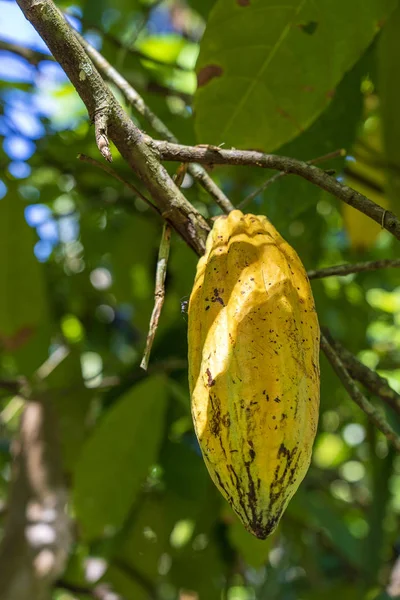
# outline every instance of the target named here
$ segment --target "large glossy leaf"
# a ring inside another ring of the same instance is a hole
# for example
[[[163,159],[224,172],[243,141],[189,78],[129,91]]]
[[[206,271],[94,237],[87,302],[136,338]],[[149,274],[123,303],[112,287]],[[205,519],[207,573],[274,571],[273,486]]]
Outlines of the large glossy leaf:
[[[47,358],[50,340],[49,313],[42,265],[37,261],[33,251],[35,240],[34,232],[27,224],[24,217],[24,204],[12,188],[0,202],[0,347],[3,353],[12,356],[20,372],[28,375]]]
[[[362,97],[360,89],[362,78],[368,70],[370,61],[368,56],[364,56],[351,71],[347,73],[339,85],[337,91],[330,105],[308,129],[292,141],[279,148],[278,154],[305,160],[310,160],[341,149],[350,152],[356,133],[357,127],[362,111]],[[267,189],[261,198],[262,202],[258,211],[263,212],[268,215],[283,235],[289,235],[291,222],[311,206],[316,207],[319,200],[326,193],[316,186],[299,177],[293,176],[283,178]],[[320,164],[321,168],[334,168],[339,174],[343,167],[345,160],[343,156]],[[316,236],[314,231],[311,236]]]
[[[395,6],[395,0],[324,0],[318,3],[307,0],[290,0],[282,4],[273,0],[218,0],[210,14],[198,62],[199,87],[195,101],[197,135],[201,143],[224,144],[271,151],[293,138],[307,128],[325,108],[335,94],[336,87],[346,72],[354,65],[378,31],[383,21]]]
[[[108,412],[84,447],[75,472],[75,482],[74,497],[77,516],[82,525],[86,537],[91,538],[101,535],[105,530],[112,531],[121,526],[134,502],[149,468],[156,461],[163,431],[166,402],[164,382],[162,378],[150,378],[135,386],[120,399]]]

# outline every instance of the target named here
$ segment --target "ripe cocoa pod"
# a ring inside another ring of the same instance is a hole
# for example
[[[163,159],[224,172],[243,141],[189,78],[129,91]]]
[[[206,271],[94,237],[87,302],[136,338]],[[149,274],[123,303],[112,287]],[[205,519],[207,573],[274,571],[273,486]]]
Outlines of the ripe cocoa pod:
[[[205,255],[199,260],[193,289],[190,297],[188,315],[189,373],[192,413],[196,433],[208,471],[215,484],[249,531],[262,540],[274,531],[283,512],[308,470],[318,421],[319,399],[319,327],[310,285],[304,268],[297,254],[264,216],[246,215],[236,210],[217,219],[207,240]]]

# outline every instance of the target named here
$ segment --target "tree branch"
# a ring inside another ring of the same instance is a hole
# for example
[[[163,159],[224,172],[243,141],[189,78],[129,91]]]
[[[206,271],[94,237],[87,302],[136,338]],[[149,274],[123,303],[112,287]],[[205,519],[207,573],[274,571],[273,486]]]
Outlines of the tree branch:
[[[380,376],[377,372],[372,370],[365,365],[337,341],[333,340],[328,330],[324,327],[324,333],[329,343],[334,349],[339,356],[342,362],[352,377],[361,383],[373,394],[377,396],[391,407],[396,413],[400,415],[400,394],[390,387],[386,379]]]
[[[146,590],[147,596],[149,600],[156,600],[157,596],[157,591],[155,586],[151,580],[147,576],[143,574],[131,563],[128,563],[124,558],[118,557],[113,560],[113,565],[121,571],[128,577],[134,580]]]
[[[154,305],[150,320],[149,329],[146,342],[146,345],[140,366],[143,370],[147,370],[154,338],[156,333],[165,297],[165,281],[170,248],[171,230],[168,224],[164,223],[159,249],[156,272],[155,289],[155,295]]]
[[[400,259],[384,259],[386,260],[370,261],[352,264],[346,264],[338,265],[318,270],[310,270],[307,274],[309,279],[319,279],[332,276],[343,276],[354,273],[364,272],[390,268],[400,268]]]
[[[391,212],[386,210],[355,190],[341,183],[318,167],[296,159],[253,151],[238,150],[234,149],[228,150],[213,146],[185,146],[162,141],[157,141],[147,136],[146,138],[149,145],[158,152],[162,160],[185,162],[195,161],[202,164],[250,166],[276,170],[300,176],[328,192],[371,218],[400,240],[400,220]]]
[[[241,210],[246,206],[261,193],[271,186],[279,180],[284,177],[288,175],[288,173],[281,171],[268,179],[258,188],[252,192],[243,200],[236,206]],[[317,164],[340,156],[344,157],[346,155],[346,151],[343,149],[339,149],[319,157],[307,161],[307,164]]]
[[[66,510],[67,493],[62,476],[63,471],[54,413],[52,403],[41,398],[34,398],[27,402],[20,423],[19,441],[14,446],[14,463],[4,536],[0,548],[0,599],[8,600],[50,600],[52,584],[64,569],[70,547],[70,522]]]
[[[46,54],[42,52],[33,50],[20,45],[2,40],[0,40],[0,50],[7,51],[15,54],[28,61],[31,65],[36,66],[41,62],[47,60],[54,61],[54,58],[50,55]]]
[[[62,580],[57,581],[56,587],[64,589],[74,594],[79,595],[86,595],[91,597],[95,600],[125,600],[124,598],[115,592],[109,584],[105,583],[100,583],[93,587],[78,585],[80,584],[73,584],[61,579]]]
[[[27,380],[21,376],[20,378],[10,379],[0,379],[0,389],[5,390],[5,391],[15,395],[17,394],[21,394],[23,387],[27,385]]]
[[[101,28],[95,23],[81,16],[80,15],[79,20],[86,30],[93,30],[100,34],[102,38],[110,42],[111,44],[125,53],[133,56],[140,60],[146,61],[166,68],[189,72],[193,72],[192,68],[181,65],[176,62],[166,62],[159,58],[150,56],[140,50],[134,46],[134,43],[137,38],[139,31],[135,32],[135,39],[131,39],[128,43],[124,43],[107,31]],[[64,14],[74,16],[76,17],[76,11],[68,9],[63,10]],[[147,6],[147,10],[152,9],[157,5],[153,2]],[[146,21],[144,21],[143,26],[145,25]]]
[[[393,445],[397,452],[400,452],[400,438],[385,419],[375,408],[362,393],[344,365],[340,357],[332,346],[322,331],[321,333],[321,347],[334,370],[352,399],[365,413],[369,419],[385,436]]]
[[[69,25],[51,0],[18,0],[18,4],[26,17],[32,24],[46,43],[55,58],[64,70],[85,104],[91,119],[101,120],[107,127],[107,135],[114,143],[123,157],[143,182],[160,210],[161,214],[178,232],[183,238],[199,255],[204,252],[205,242],[209,229],[207,222],[187,200],[174,183],[165,168],[161,165],[155,152],[150,148],[141,132],[123,110],[99,74]]]
[[[82,37],[79,33],[75,32],[77,38],[92,60],[99,72],[105,79],[111,82],[121,91],[128,103],[132,105],[142,117],[146,119],[153,129],[163,138],[174,143],[178,143],[177,139],[164,123],[150,109],[139,94],[101,54]],[[193,177],[197,180],[226,214],[235,208],[227,197],[215,183],[204,168],[198,164],[189,164],[189,171]]]

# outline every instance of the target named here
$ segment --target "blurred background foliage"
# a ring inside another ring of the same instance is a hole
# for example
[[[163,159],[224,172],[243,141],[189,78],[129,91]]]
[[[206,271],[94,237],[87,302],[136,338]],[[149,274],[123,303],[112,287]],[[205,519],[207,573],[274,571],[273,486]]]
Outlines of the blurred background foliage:
[[[400,459],[352,402],[322,356],[321,414],[312,467],[274,535],[262,543],[245,531],[208,478],[192,428],[187,380],[186,347],[187,318],[180,306],[190,293],[196,265],[194,253],[173,233],[166,285],[166,299],[147,375],[139,367],[154,299],[154,276],[162,224],[143,202],[103,171],[76,159],[79,152],[98,158],[93,132],[83,106],[68,80],[14,3],[0,0],[0,348],[1,380],[24,376],[34,380],[43,377],[59,415],[65,470],[71,491],[71,512],[76,519],[76,538],[65,575],[54,593],[54,600],[90,597],[76,591],[103,579],[126,599],[153,599],[310,600],[325,598],[383,600],[400,542]],[[270,151],[307,160],[344,148],[348,155],[324,163],[336,176],[384,207],[400,214],[400,119],[399,104],[400,12],[394,1],[322,2],[293,18],[285,8],[266,1],[202,0],[80,0],[57,2],[75,28],[115,66],[183,143],[221,143]],[[268,216],[310,269],[346,262],[399,257],[397,241],[372,221],[303,180],[287,176],[256,196],[246,209]],[[343,344],[400,391],[400,271],[392,269],[312,281],[320,321]],[[0,417],[0,500],[5,506],[10,478],[10,446],[24,402],[3,388]],[[254,168],[217,167],[210,174],[236,205],[270,176]],[[190,201],[208,218],[219,212],[208,196],[187,175],[182,188]],[[205,64],[223,64],[223,72],[196,91],[196,59],[200,73]],[[285,44],[267,65],[256,62],[289,22]],[[157,137],[151,127],[125,102],[119,89],[111,88],[139,127]],[[113,147],[114,167],[123,178],[141,186]],[[275,11],[260,19],[262,4]],[[280,104],[274,113],[270,106],[277,93]],[[393,426],[400,434],[400,423],[387,412]]]

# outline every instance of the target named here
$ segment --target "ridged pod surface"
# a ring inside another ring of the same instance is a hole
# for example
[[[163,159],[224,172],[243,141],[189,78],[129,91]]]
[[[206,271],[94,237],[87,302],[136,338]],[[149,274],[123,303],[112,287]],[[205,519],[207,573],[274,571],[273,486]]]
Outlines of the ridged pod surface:
[[[310,285],[304,268],[297,254],[282,238],[265,216],[246,215],[235,210],[227,216],[217,218],[207,240],[205,255],[199,260],[188,312],[189,373],[192,413],[196,433],[210,477],[249,531],[263,540],[274,531],[283,512],[308,470],[317,427],[319,406],[319,327]]]

